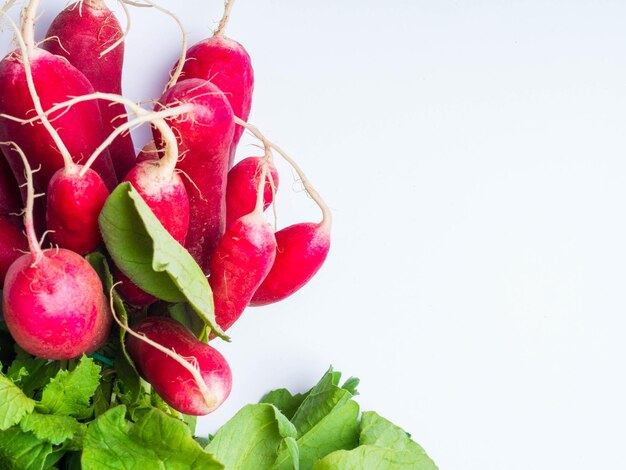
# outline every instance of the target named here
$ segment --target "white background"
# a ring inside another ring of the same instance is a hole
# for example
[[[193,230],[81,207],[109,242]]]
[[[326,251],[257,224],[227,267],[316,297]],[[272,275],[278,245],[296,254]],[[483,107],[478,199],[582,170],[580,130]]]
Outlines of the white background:
[[[254,60],[256,83],[251,121],[296,158],[335,212],[333,247],[324,269],[305,289],[279,305],[248,311],[231,331],[233,344],[218,344],[235,372],[232,396],[220,410],[201,420],[200,433],[212,432],[246,403],[256,401],[269,389],[285,386],[299,392],[315,383],[329,365],[362,379],[360,403],[408,429],[443,469],[553,469],[624,468],[625,403],[626,263],[626,3],[619,1],[332,1],[238,0],[226,34],[244,44]],[[133,100],[157,99],[181,44],[173,21],[146,9],[133,11],[134,28],[128,38],[124,90]],[[179,14],[193,43],[211,34],[221,14],[221,1],[168,1],[161,2]],[[286,166],[281,166],[282,184],[278,208],[279,226],[320,217]],[[40,38],[63,1],[46,1],[38,32]],[[239,157],[258,153],[248,137],[239,149]]]

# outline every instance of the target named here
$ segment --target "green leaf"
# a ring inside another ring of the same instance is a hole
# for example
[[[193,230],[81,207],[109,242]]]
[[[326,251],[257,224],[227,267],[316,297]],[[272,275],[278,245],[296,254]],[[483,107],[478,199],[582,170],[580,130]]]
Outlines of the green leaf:
[[[40,411],[51,414],[68,415],[79,417],[83,417],[89,410],[90,400],[98,387],[100,378],[100,372],[101,368],[90,358],[83,356],[79,363],[73,371],[61,370],[50,382],[44,389],[41,400],[39,405]]]
[[[292,418],[292,421],[296,427],[299,435],[303,435],[311,429],[321,420],[334,410],[340,408],[351,399],[352,394],[348,391],[337,386],[341,374],[330,369],[320,380],[317,385],[310,390]]]
[[[15,345],[16,356],[7,371],[7,376],[14,382],[19,385],[23,392],[30,397],[34,397],[35,393],[44,387],[57,373],[59,369],[59,361],[50,361],[32,356],[16,345]]]
[[[46,467],[46,462],[52,451],[52,444],[39,439],[32,433],[24,433],[17,427],[13,427],[0,433],[0,468],[4,470],[40,470]]]
[[[291,419],[298,432],[298,443],[300,468],[304,470],[310,470],[315,462],[331,452],[342,449],[347,450],[352,449],[358,445],[359,413],[359,406],[352,398],[352,392],[339,386],[341,373],[330,368],[313,388],[307,393]],[[290,457],[288,449],[282,449],[272,470],[287,470],[290,466]],[[270,397],[278,401],[282,400],[292,408],[297,400],[289,400],[289,396],[283,392],[279,392]]]
[[[36,402],[25,395],[11,380],[4,376],[0,375],[0,430],[4,431],[16,424],[26,415],[32,412]]]
[[[291,419],[306,397],[307,397],[308,393],[304,394],[298,394],[292,395],[287,389],[283,388],[281,389],[273,390],[262,397],[259,403],[265,403],[272,404],[278,408],[285,417]]]
[[[432,461],[424,454],[417,454],[407,451],[392,450],[370,445],[365,445],[349,451],[343,450],[337,451],[330,454],[320,460],[314,465],[313,470],[360,470],[365,469],[388,470],[438,470]]]
[[[118,267],[138,286],[145,291],[168,302],[188,302],[196,312],[211,328],[219,336],[227,340],[227,337],[215,321],[215,317],[212,293],[207,279],[201,269],[185,249],[164,228],[139,194],[129,183],[122,183],[111,193],[100,215],[99,222],[104,241],[111,256]]]
[[[413,441],[408,433],[399,427],[372,411],[363,412],[361,419],[361,428],[359,441],[361,445],[373,445],[393,450],[408,451],[417,454],[425,454],[424,450],[420,445]]]
[[[204,342],[208,342],[208,335],[206,326],[204,322],[194,310],[186,303],[170,304],[167,309],[170,317],[176,320],[191,330],[198,339]]]
[[[275,407],[269,404],[257,404],[244,406],[241,410],[219,430],[205,449],[214,454],[227,468],[242,470],[261,470],[271,468],[276,460],[278,450],[286,438],[294,439],[297,433],[295,428],[283,414]]]
[[[49,442],[54,445],[58,445],[77,436],[83,435],[86,430],[84,425],[80,423],[74,418],[67,416],[33,413],[26,416],[21,420],[20,425],[23,432],[32,432],[38,438]]]
[[[204,451],[194,440],[187,426],[183,422],[154,409],[148,412],[134,425],[125,419],[126,407],[118,405],[96,419],[89,427],[85,439],[82,460],[83,470],[117,470],[122,468],[128,470],[162,469],[175,470],[212,470],[225,468],[212,455]]]
[[[354,449],[358,444],[358,426],[359,406],[355,401],[349,400],[324,417],[312,428],[308,432],[297,439],[300,466],[301,470],[310,470],[316,461],[334,451],[342,449]],[[271,470],[286,470],[291,468],[290,463],[291,456],[284,450],[278,456],[275,467]]]

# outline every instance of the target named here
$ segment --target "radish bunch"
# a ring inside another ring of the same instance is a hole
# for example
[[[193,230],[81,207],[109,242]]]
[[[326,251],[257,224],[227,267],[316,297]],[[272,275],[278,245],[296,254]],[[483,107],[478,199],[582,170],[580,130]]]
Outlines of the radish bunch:
[[[54,19],[41,48],[34,42],[34,28],[39,0],[30,0],[23,13],[21,29],[12,22],[19,47],[0,60],[0,271],[4,319],[13,338],[27,353],[51,360],[66,360],[93,353],[105,358],[120,335],[110,334],[114,318],[126,340],[121,345],[135,368],[171,408],[195,416],[211,412],[227,398],[232,385],[231,371],[224,357],[207,341],[231,327],[247,308],[281,301],[303,287],[323,265],[330,247],[331,212],[295,161],[248,122],[255,78],[250,57],[242,45],[224,35],[233,0],[226,2],[224,14],[214,35],[184,50],[173,67],[163,96],[143,98],[154,103],[150,111],[123,97],[121,85],[125,33],[103,0],[86,0],[71,4]],[[323,215],[320,222],[303,222],[278,230],[268,221],[267,208],[273,204],[279,183],[275,153],[289,162]],[[263,156],[247,156],[234,165],[238,142],[246,129],[263,144]],[[153,139],[137,157],[129,131],[142,124],[152,125]],[[109,277],[97,271],[82,257],[97,251],[106,259]],[[196,320],[183,324],[172,312],[182,307]],[[132,228],[116,232],[111,213]],[[125,4],[162,8],[147,0]],[[125,194],[130,197],[136,206],[120,205]]]

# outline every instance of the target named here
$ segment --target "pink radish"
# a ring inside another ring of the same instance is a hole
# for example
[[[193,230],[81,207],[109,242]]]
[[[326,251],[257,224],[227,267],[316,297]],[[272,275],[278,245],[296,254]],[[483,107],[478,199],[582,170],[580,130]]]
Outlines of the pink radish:
[[[234,114],[246,122],[250,114],[254,84],[254,74],[250,57],[244,47],[236,41],[224,36],[224,32],[234,0],[227,0],[224,14],[216,31],[213,36],[194,45],[187,51],[187,59],[184,64],[180,80],[195,78],[208,80],[222,90],[228,99]],[[236,128],[230,145],[229,156],[229,168],[233,164],[236,148],[243,132],[243,128]]]
[[[0,289],[2,289],[7,271],[12,263],[18,258],[28,249],[28,245],[20,227],[9,216],[0,215]]]
[[[19,147],[15,147],[26,169],[27,195],[24,219],[30,253],[20,256],[10,267],[6,275],[3,293],[3,307],[4,319],[11,334],[19,346],[33,355],[52,360],[64,360],[93,352],[104,344],[110,330],[111,318],[100,280],[96,272],[86,260],[74,252],[62,248],[42,250],[35,234],[32,216],[33,202],[35,197],[31,170],[25,156]]]
[[[298,174],[306,190],[322,210],[323,220],[319,223],[301,223],[284,228],[276,233],[277,247],[276,259],[269,273],[252,298],[250,305],[255,306],[264,305],[280,301],[293,294],[307,283],[320,269],[327,257],[330,247],[330,234],[332,222],[332,215],[329,208],[318,193],[312,186],[303,172],[291,158],[277,146],[272,144],[273,148],[291,164]]]
[[[267,173],[267,164],[262,163],[262,170],[260,175],[256,206],[252,212],[238,219],[231,225],[227,229],[216,249],[210,267],[211,275],[209,279],[214,298],[216,321],[225,332],[241,315],[255,292],[272,267],[276,253],[276,242],[272,228],[265,220],[263,215],[265,182]]]
[[[327,257],[330,247],[330,234],[332,223],[332,215],[330,210],[319,194],[313,187],[304,173],[294,160],[290,157],[279,147],[266,139],[262,133],[255,127],[236,117],[234,122],[247,129],[261,141],[266,149],[270,148],[275,150],[294,168],[307,192],[320,208],[324,219],[319,223],[305,223],[293,225],[277,232],[276,237],[277,248],[275,260],[271,269],[255,293],[250,302],[250,306],[265,305],[282,300],[293,294],[307,283],[320,269]]]
[[[151,384],[164,401],[179,412],[196,416],[205,415],[213,411],[223,403],[231,392],[232,378],[230,367],[222,355],[214,348],[201,342],[182,324],[170,318],[164,317],[149,317],[136,324],[133,331],[122,325],[130,335],[127,339],[127,349],[141,376]]]
[[[157,110],[183,104],[193,104],[192,110],[188,114],[166,120],[177,136],[181,158],[177,168],[186,176],[184,180],[188,192],[190,205],[190,224],[185,246],[206,274],[207,273],[212,253],[224,231],[225,223],[225,195],[228,166],[228,154],[234,128],[233,114],[225,95],[214,85],[209,82],[197,79],[190,79],[178,83],[166,91],[160,100]],[[157,131],[154,135],[158,150],[163,147]]]
[[[41,46],[51,53],[65,58],[88,79],[96,91],[107,93],[121,94],[122,71],[124,56],[124,34],[118,21],[113,13],[102,0],[84,0],[68,6],[54,19],[47,32],[48,41]],[[120,134],[111,144],[109,150],[118,180],[122,179],[131,168],[135,159],[135,151],[130,133]],[[126,111],[122,104],[100,102],[99,106],[105,131],[109,133],[126,121],[125,115]]]
[[[103,242],[98,225],[98,217],[109,194],[108,190],[100,177],[95,171],[88,169],[83,176],[79,173],[80,169],[74,166],[69,169],[58,170],[53,176],[48,186],[48,198],[46,212],[46,221],[51,240],[60,246],[84,255],[93,251]]]
[[[251,212],[255,206],[259,183],[261,163],[264,157],[248,157],[239,162],[229,171],[228,176],[226,194],[226,227],[230,226],[236,219]],[[264,211],[272,202],[273,198],[273,194],[276,190],[278,185],[278,173],[272,161],[268,161],[269,171],[266,183],[264,197]]]
[[[16,214],[21,210],[22,202],[20,194],[20,190],[10,167],[7,161],[1,153],[0,155],[0,215]]]
[[[26,43],[18,33],[18,40],[22,57],[27,89],[37,114],[30,122],[39,121],[54,143],[60,154],[63,161],[63,168],[56,171],[50,180],[47,188],[49,197],[46,208],[46,217],[47,227],[51,234],[51,240],[62,247],[84,254],[94,250],[102,241],[98,226],[98,216],[108,195],[108,191],[99,175],[88,167],[75,164],[67,147],[43,110],[34,82],[31,65]],[[36,13],[31,11],[32,16]]]
[[[120,134],[139,124],[151,122],[158,131],[163,143],[162,158],[143,161],[136,164],[129,172],[124,180],[131,183],[167,231],[182,245],[185,241],[189,224],[189,198],[183,182],[176,170],[179,155],[177,141],[175,135],[164,119],[185,115],[194,109],[193,105],[188,103],[158,112],[148,112],[131,101],[118,95],[97,92],[93,94],[81,96],[59,104],[55,107],[64,107],[73,106],[84,101],[98,99],[125,105],[131,109],[138,117],[121,125],[115,129],[90,157],[86,166],[95,160],[104,149]],[[156,299],[135,287],[122,271],[116,270],[122,283],[120,290],[123,296],[136,305],[147,305]],[[48,112],[54,112],[54,108]]]
[[[82,73],[63,59],[35,46],[33,30],[35,14],[39,1],[31,0],[25,12],[23,27],[24,47],[10,53],[0,63],[0,113],[27,120],[38,103],[33,102],[30,92],[33,88],[37,90],[41,108],[46,109],[70,96],[78,96],[93,92],[93,87]],[[27,125],[4,116],[0,117],[0,140],[13,140],[23,149],[32,165],[41,168],[35,175],[35,188],[37,192],[44,192],[55,171],[64,165],[59,143],[59,139],[76,162],[80,162],[95,149],[104,137],[98,103],[82,103],[81,105],[50,116],[59,138],[52,136],[42,123],[32,122]],[[116,179],[109,153],[105,152],[94,164],[94,169],[98,172],[109,189],[115,187]],[[24,181],[21,164],[12,152],[4,152],[20,184]],[[32,79],[25,79],[27,62],[32,71]]]

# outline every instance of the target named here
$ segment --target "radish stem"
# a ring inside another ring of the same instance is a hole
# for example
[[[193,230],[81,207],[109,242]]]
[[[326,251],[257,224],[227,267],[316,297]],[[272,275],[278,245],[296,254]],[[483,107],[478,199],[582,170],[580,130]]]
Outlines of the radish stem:
[[[232,7],[234,3],[234,0],[225,0],[224,12],[217,29],[214,33],[214,36],[223,36],[224,32],[229,20]]]

